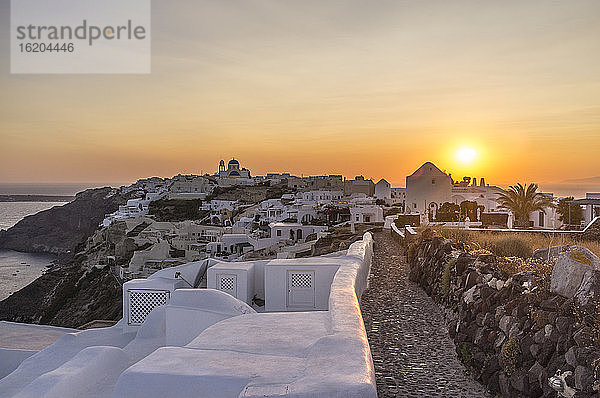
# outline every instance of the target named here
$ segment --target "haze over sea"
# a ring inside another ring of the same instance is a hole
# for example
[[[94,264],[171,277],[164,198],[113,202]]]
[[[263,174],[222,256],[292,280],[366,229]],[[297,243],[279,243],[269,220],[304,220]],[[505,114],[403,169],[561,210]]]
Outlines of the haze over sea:
[[[123,184],[105,183],[0,183],[0,195],[49,195],[66,196],[73,195],[86,189],[97,187],[112,186],[119,186]]]

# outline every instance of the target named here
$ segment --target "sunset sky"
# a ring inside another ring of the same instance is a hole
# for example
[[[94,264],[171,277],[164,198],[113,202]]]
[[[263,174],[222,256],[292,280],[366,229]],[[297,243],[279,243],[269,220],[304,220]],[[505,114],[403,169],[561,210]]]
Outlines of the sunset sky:
[[[483,1],[325,1],[321,0],[225,1],[152,1],[152,73],[148,75],[11,75],[9,71],[9,0],[0,1],[0,182],[129,182],[141,177],[217,171],[218,160],[235,157],[256,176],[272,170],[300,175],[340,173],[352,178],[358,174],[404,186],[404,177],[429,160],[456,177],[485,177],[489,183],[539,182],[549,187],[564,181],[600,177],[600,1],[550,1],[528,0]],[[462,147],[473,151],[472,159],[463,162],[455,155]]]

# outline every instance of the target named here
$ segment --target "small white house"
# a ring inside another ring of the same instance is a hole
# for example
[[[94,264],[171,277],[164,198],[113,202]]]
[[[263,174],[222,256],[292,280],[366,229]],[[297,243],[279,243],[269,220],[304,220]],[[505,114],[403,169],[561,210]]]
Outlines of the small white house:
[[[356,206],[350,207],[350,221],[354,223],[367,223],[384,222],[383,211],[382,207],[377,205],[358,205]]]
[[[315,233],[322,232],[327,230],[327,226],[304,225],[299,223],[287,223],[279,222],[277,223],[271,223],[269,226],[271,230],[271,238],[277,241],[290,240],[294,242],[304,242],[307,236]]]
[[[558,220],[557,207],[547,207],[543,209],[545,210],[532,212],[530,215],[530,222],[532,222],[534,228],[543,229],[554,229],[559,227],[562,223]],[[554,200],[554,195],[551,193],[542,193],[542,195]]]
[[[391,184],[384,179],[382,179],[376,184],[375,185],[375,197],[378,199],[382,200],[386,200],[391,199],[392,191]]]

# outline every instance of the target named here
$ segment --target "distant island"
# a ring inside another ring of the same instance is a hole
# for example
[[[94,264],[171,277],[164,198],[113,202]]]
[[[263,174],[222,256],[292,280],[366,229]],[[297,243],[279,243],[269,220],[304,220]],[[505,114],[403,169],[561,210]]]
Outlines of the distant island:
[[[68,196],[46,195],[0,195],[0,202],[70,202],[75,199],[75,196]]]

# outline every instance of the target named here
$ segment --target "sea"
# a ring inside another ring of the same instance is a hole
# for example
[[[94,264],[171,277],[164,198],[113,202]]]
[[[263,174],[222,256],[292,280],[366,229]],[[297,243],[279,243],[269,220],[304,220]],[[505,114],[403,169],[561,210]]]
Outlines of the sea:
[[[0,300],[3,300],[18,290],[24,287],[40,276],[56,259],[55,255],[45,254],[23,253],[10,250],[0,249]],[[110,184],[17,184],[0,183],[0,195],[44,195],[71,196],[86,189],[98,186],[105,186]],[[67,202],[0,202],[0,229],[9,229],[25,217],[56,206],[62,206]]]

